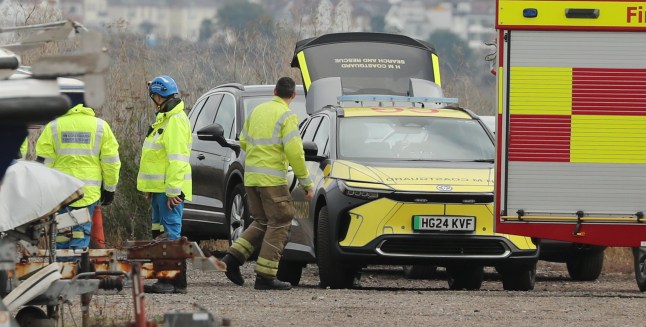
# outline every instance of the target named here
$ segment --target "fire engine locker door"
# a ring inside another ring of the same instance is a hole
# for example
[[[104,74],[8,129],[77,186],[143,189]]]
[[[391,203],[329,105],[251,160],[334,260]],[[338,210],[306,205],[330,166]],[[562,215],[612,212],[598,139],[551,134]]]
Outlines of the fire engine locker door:
[[[563,214],[570,216],[580,210],[587,215],[633,215],[638,211],[646,212],[646,33],[631,32],[545,31],[509,31],[508,83],[509,97],[504,110],[509,123],[504,125],[508,136],[504,155],[503,184],[501,209],[512,216],[521,208],[526,215]]]

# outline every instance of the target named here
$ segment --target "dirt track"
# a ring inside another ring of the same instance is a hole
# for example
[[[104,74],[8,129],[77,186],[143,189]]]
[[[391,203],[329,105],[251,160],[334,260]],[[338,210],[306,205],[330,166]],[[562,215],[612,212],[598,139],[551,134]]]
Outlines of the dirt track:
[[[189,295],[146,295],[148,319],[161,319],[164,313],[176,310],[187,312],[198,311],[193,305],[197,304],[212,313],[218,319],[229,318],[234,326],[485,326],[642,326],[646,325],[646,317],[643,313],[646,306],[646,295],[639,292],[632,275],[619,273],[605,274],[596,282],[574,282],[569,279],[564,265],[540,263],[535,290],[530,292],[504,292],[497,274],[488,268],[481,291],[449,291],[441,272],[436,280],[405,280],[400,267],[374,267],[364,270],[361,289],[349,290],[318,289],[317,266],[308,266],[304,272],[301,286],[290,291],[254,291],[253,286],[253,263],[247,263],[243,270],[247,283],[242,287],[234,286],[222,273],[189,271]],[[95,295],[91,315],[122,321],[132,319],[131,289],[126,289],[120,294]]]

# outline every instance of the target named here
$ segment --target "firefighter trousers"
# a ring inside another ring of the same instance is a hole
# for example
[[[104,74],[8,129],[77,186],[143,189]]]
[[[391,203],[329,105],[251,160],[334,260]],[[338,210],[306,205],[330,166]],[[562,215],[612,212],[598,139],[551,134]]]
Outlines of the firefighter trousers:
[[[294,212],[288,187],[284,185],[282,186],[254,187],[246,187],[247,198],[250,212],[253,218],[253,222],[234,243],[229,250],[242,264],[253,254],[256,249],[261,248],[256,262],[255,271],[258,275],[269,278],[276,278],[279,263],[289,232]]]

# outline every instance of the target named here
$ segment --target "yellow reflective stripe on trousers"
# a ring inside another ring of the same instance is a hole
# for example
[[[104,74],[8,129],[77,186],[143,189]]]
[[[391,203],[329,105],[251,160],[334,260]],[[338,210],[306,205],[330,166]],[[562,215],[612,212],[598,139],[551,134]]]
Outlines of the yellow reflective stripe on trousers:
[[[65,236],[59,235],[57,235],[56,238],[56,242],[60,243],[61,242],[67,242],[71,240],[70,238]]]
[[[73,231],[72,234],[72,238],[77,239],[81,239],[85,238],[85,233],[82,231]]]
[[[256,262],[255,271],[263,275],[269,276],[270,277],[274,277],[277,275],[278,267],[279,262],[277,261],[270,260],[260,257],[259,256]]]
[[[152,223],[151,228],[152,231],[163,231],[163,229],[164,229],[162,224],[160,223]]]
[[[249,242],[241,237],[238,237],[234,243],[230,248],[234,249],[244,256],[245,260],[247,259],[252,255],[255,250],[254,246]]]

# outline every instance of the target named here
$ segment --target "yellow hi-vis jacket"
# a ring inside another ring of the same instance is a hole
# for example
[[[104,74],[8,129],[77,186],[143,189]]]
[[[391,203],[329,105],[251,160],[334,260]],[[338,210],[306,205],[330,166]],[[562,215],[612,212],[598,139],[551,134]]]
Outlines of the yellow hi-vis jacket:
[[[165,112],[159,112],[150,132],[147,136],[144,143],[141,156],[139,172],[137,178],[137,189],[143,192],[164,193],[169,197],[177,197],[183,192],[186,200],[192,200],[192,185],[191,168],[189,162],[192,139],[189,120],[184,110],[184,104],[181,100],[172,110]]]
[[[244,181],[244,186],[270,186],[287,185],[286,175],[290,163],[294,173],[299,180],[301,187],[306,190],[310,189],[313,183],[309,177],[309,173],[305,164],[303,146],[298,127],[298,118],[288,107],[284,100],[277,96],[271,101],[258,105],[245,122],[243,130],[240,136],[240,143],[242,150],[246,151]]]
[[[92,109],[79,104],[69,110],[62,116],[48,123],[37,140],[36,151],[37,156],[44,158],[45,165],[63,172],[82,180],[85,184],[83,188],[84,197],[71,204],[74,207],[81,207],[89,205],[99,200],[101,196],[101,185],[106,191],[115,192],[119,180],[120,160],[118,151],[119,145],[108,123],[97,117]]]

